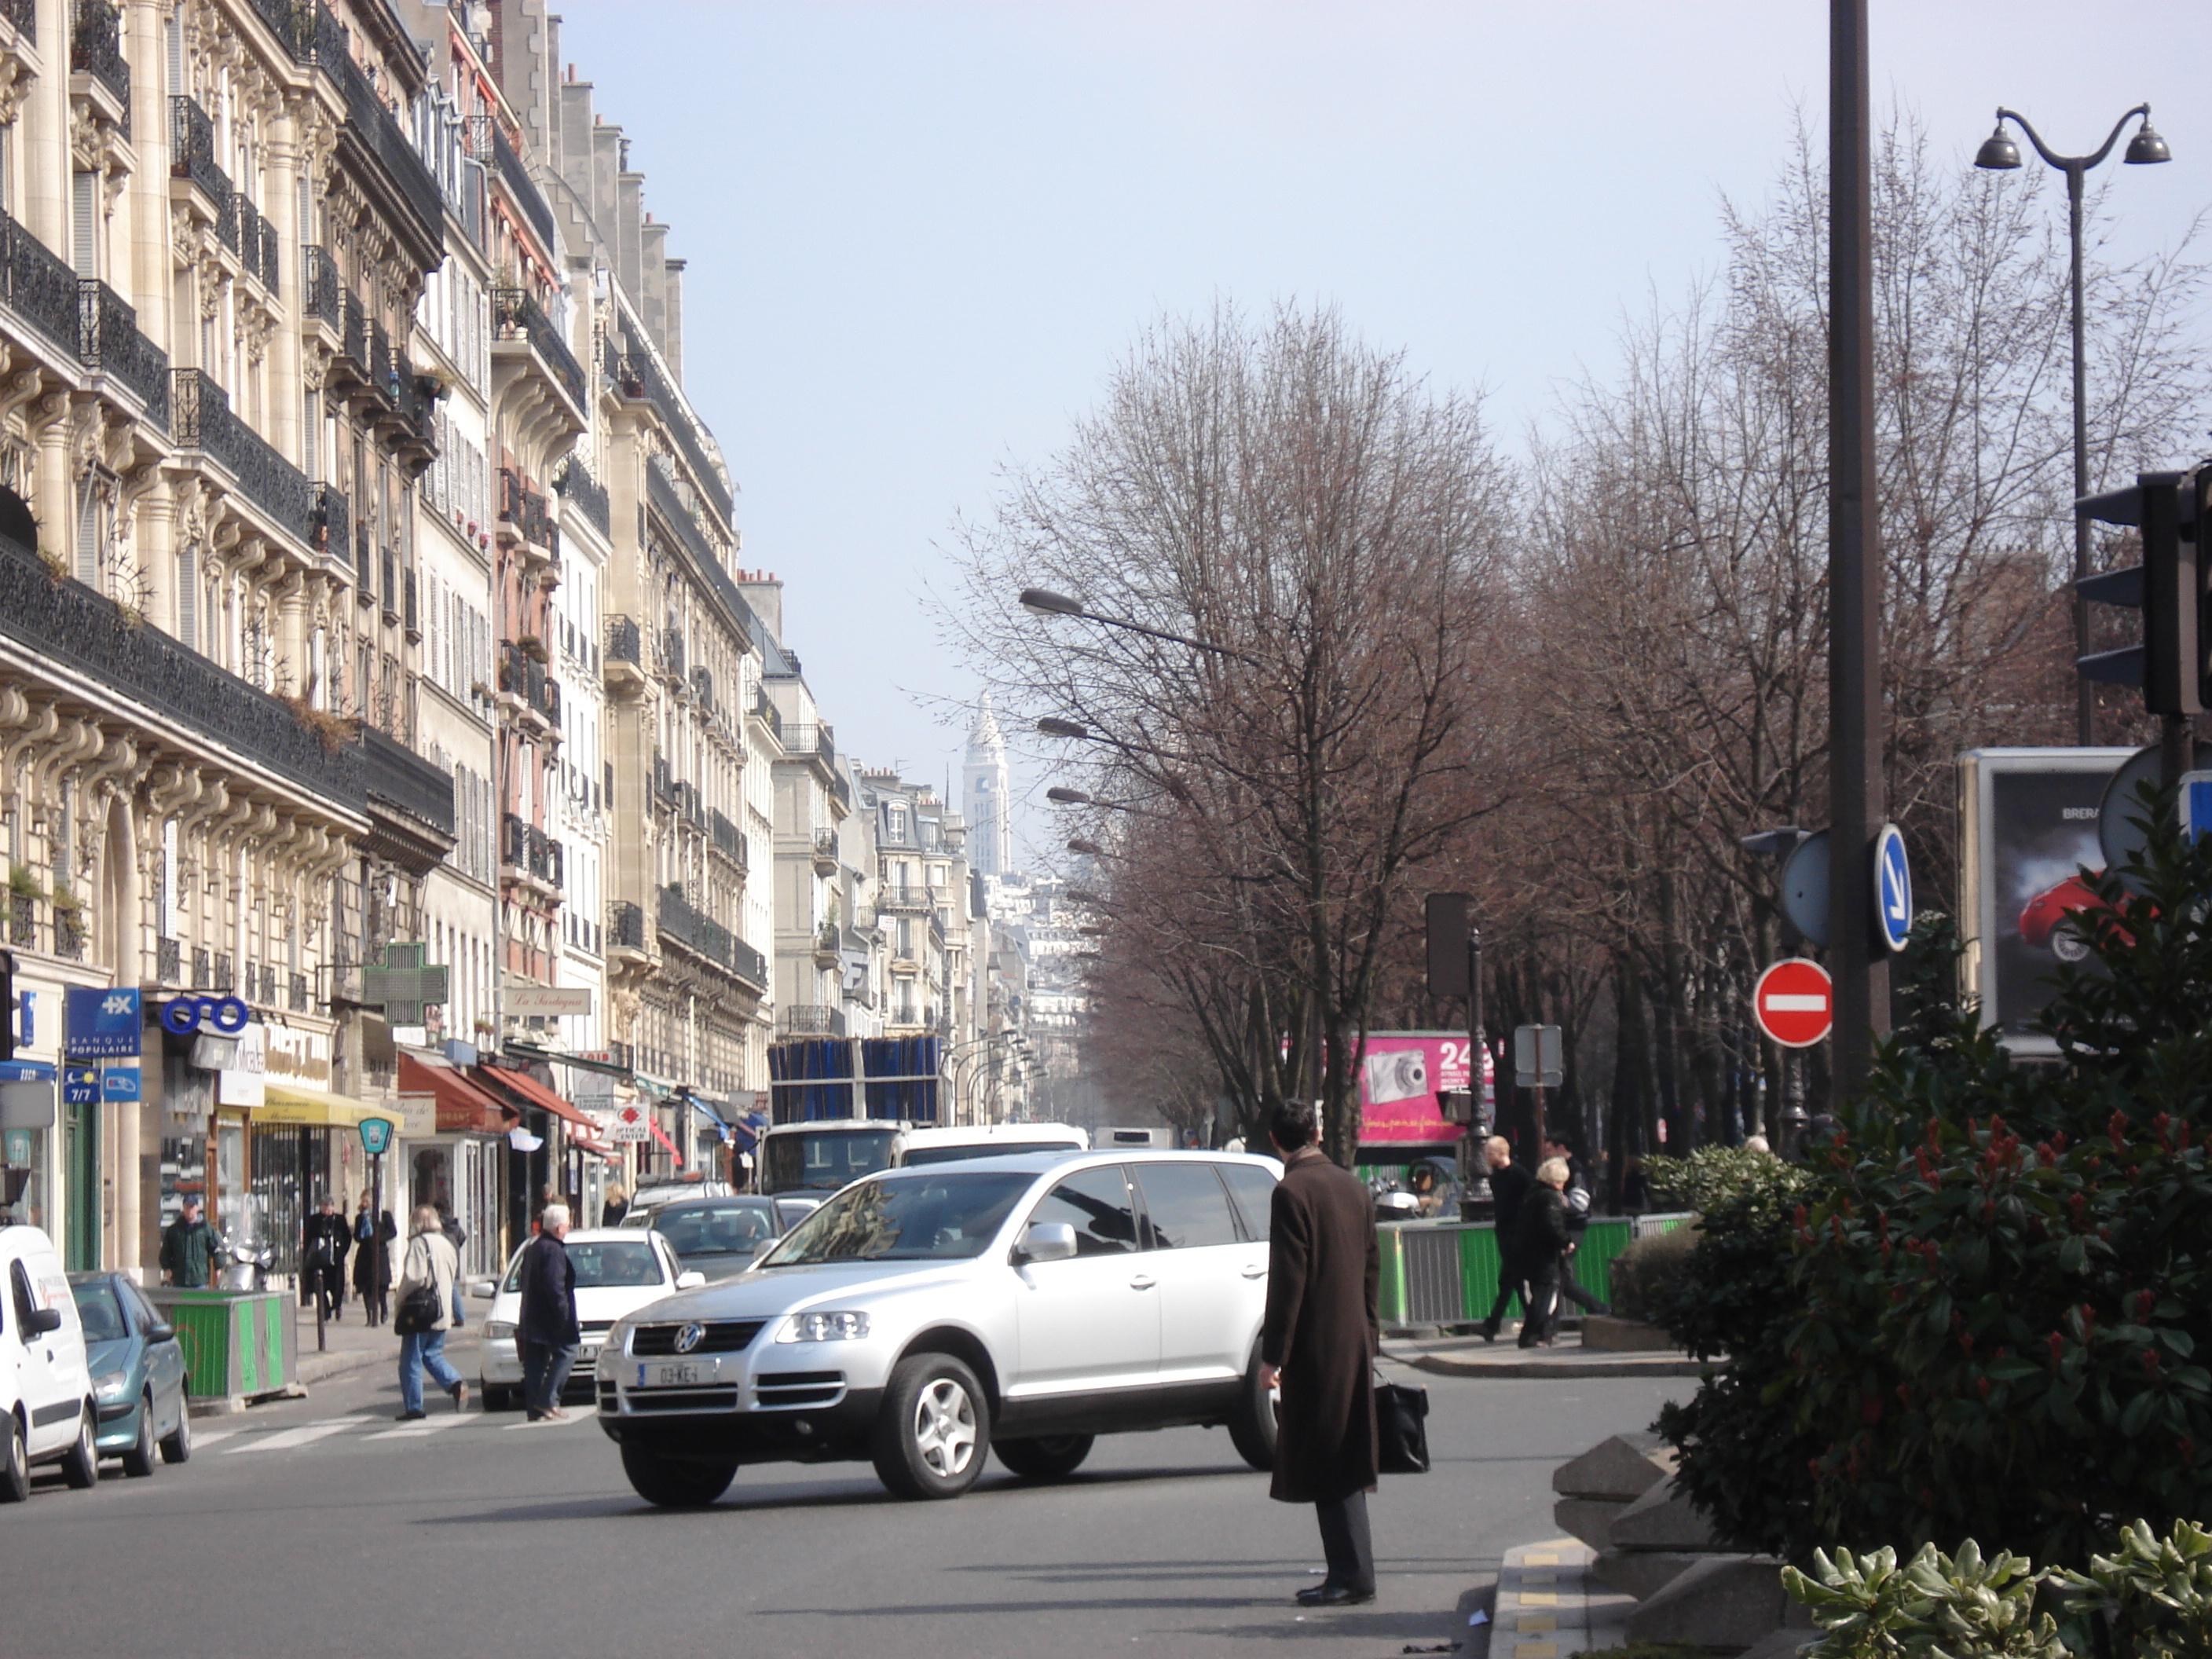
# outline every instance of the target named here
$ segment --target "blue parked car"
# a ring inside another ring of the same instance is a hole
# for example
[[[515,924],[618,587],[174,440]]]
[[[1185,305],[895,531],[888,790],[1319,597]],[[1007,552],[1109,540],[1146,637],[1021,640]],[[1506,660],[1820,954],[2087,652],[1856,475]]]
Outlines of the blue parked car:
[[[89,1271],[68,1276],[82,1322],[97,1409],[96,1449],[99,1457],[119,1457],[128,1475],[148,1476],[155,1473],[156,1446],[162,1462],[179,1465],[190,1458],[191,1442],[184,1356],[175,1332],[126,1275]]]

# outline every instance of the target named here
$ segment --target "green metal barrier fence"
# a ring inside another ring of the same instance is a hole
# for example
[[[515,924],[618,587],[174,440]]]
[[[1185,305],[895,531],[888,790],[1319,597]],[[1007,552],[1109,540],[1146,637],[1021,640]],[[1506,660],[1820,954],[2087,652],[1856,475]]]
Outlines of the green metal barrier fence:
[[[248,1398],[283,1389],[295,1382],[298,1357],[295,1297],[287,1291],[230,1291],[152,1286],[147,1293],[176,1329],[186,1365],[188,1397],[194,1400]]]
[[[1384,1224],[1377,1229],[1381,1244],[1380,1314],[1384,1328],[1474,1323],[1486,1318],[1498,1293],[1501,1263],[1492,1224],[1418,1221]],[[1626,1218],[1592,1218],[1572,1261],[1576,1280],[1601,1302],[1612,1301],[1611,1264],[1637,1237],[1671,1231],[1690,1218],[1682,1214]],[[1517,1297],[1509,1306],[1509,1317],[1520,1312]]]

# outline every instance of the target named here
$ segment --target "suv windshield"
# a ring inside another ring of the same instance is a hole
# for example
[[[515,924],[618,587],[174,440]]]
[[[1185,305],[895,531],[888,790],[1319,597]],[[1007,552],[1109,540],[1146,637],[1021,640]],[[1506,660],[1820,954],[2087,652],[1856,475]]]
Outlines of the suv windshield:
[[[946,1171],[923,1176],[890,1177],[870,1181],[839,1194],[798,1225],[760,1265],[766,1267],[798,1266],[834,1261],[974,1258],[985,1249],[1036,1177],[1026,1173]]]
[[[763,1141],[763,1190],[771,1194],[798,1190],[835,1191],[859,1177],[887,1168],[896,1130],[887,1127],[878,1130],[826,1130],[819,1132],[771,1134]]]
[[[565,1249],[574,1272],[574,1285],[577,1290],[611,1286],[648,1287],[665,1283],[660,1265],[648,1241],[623,1241],[569,1242]],[[501,1288],[509,1292],[520,1291],[522,1258],[519,1254]]]

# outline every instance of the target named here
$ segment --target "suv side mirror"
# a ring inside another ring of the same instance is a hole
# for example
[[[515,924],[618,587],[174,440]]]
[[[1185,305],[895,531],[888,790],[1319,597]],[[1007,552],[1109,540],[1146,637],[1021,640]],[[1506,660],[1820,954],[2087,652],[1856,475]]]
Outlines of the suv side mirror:
[[[49,1307],[30,1310],[23,1319],[23,1327],[26,1336],[43,1335],[58,1330],[64,1322],[60,1309]]]
[[[680,1291],[698,1288],[705,1285],[707,1281],[703,1273],[697,1270],[685,1270],[678,1273],[675,1280],[675,1288]]]
[[[1071,1259],[1078,1254],[1076,1231],[1071,1224],[1058,1222],[1031,1223],[1023,1232],[1013,1254],[1017,1263],[1032,1263]]]

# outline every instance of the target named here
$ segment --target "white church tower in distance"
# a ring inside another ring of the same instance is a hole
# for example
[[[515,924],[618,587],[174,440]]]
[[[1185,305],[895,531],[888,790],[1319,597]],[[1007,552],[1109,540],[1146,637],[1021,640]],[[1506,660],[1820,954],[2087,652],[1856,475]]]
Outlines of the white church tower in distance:
[[[965,816],[969,827],[968,843],[973,869],[986,877],[1002,878],[1012,872],[1009,796],[1009,770],[1002,734],[996,720],[991,696],[986,690],[967,744],[963,793]]]

